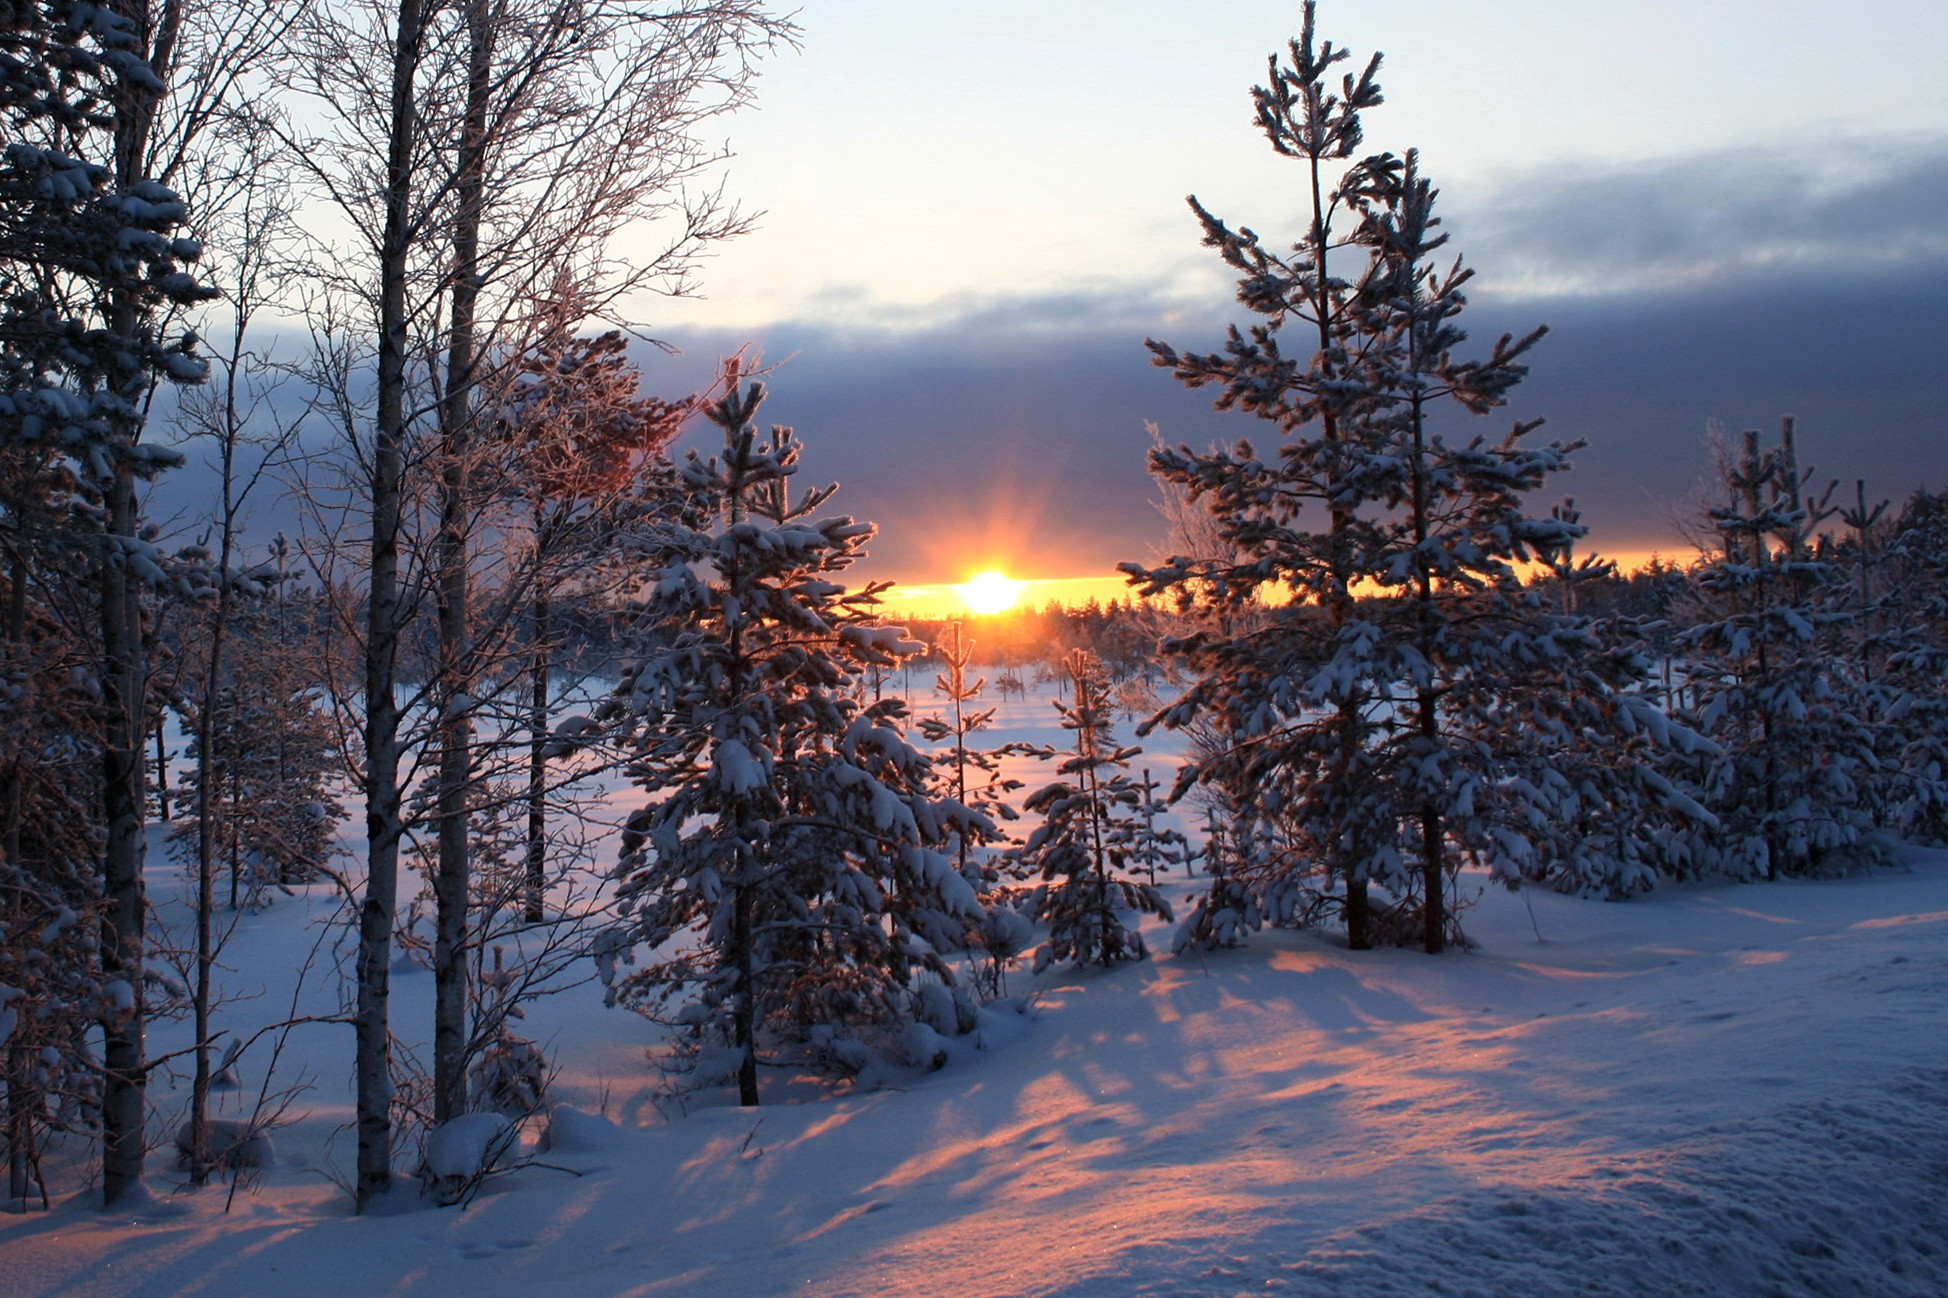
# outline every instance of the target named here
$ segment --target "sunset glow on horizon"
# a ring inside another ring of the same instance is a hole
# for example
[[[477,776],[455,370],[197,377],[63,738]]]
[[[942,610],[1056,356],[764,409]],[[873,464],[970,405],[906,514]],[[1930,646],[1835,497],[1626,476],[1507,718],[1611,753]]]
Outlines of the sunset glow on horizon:
[[[988,570],[978,574],[957,588],[961,599],[968,609],[976,614],[991,615],[1008,611],[1019,604],[1027,583],[1009,577],[999,570]]]
[[[968,592],[986,573],[960,583],[895,583],[882,595],[882,607],[887,616],[928,619],[1000,616],[1054,604],[1077,608],[1092,600],[1103,605],[1132,598],[1128,581],[1115,574],[1068,577],[1013,577],[997,572],[1001,579],[1016,587],[1011,603],[989,612],[971,602]]]
[[[1094,602],[1103,606],[1124,601],[1140,602],[1126,577],[1113,573],[1083,576],[1014,578],[997,569],[990,568],[961,583],[896,582],[881,596],[884,614],[896,618],[951,619],[969,616],[995,616],[1053,605],[1075,608]],[[1601,554],[1625,574],[1639,570],[1655,559],[1667,564],[1690,562],[1690,554],[1645,549]],[[1013,594],[1006,602],[989,607],[1005,587]]]

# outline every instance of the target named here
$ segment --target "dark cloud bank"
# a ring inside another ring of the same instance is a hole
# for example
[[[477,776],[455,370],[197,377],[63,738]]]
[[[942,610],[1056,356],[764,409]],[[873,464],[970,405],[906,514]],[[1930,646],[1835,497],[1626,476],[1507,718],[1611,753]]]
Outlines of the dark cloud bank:
[[[1706,425],[1773,428],[1784,413],[1799,417],[1806,457],[1827,477],[1865,480],[1877,498],[1948,483],[1948,140],[1809,149],[1791,156],[1721,155],[1612,171],[1563,170],[1444,200],[1457,246],[1482,272],[1466,322],[1477,344],[1545,322],[1551,329],[1507,412],[1471,423],[1495,436],[1515,417],[1547,417],[1542,435],[1588,442],[1548,500],[1574,495],[1603,550],[1683,549],[1675,526],[1704,474]],[[652,387],[673,395],[708,383],[718,356],[755,343],[776,366],[767,418],[796,425],[807,440],[806,475],[845,484],[836,506],[882,524],[870,571],[912,582],[959,580],[971,564],[1000,563],[1039,575],[1093,575],[1150,555],[1162,532],[1143,462],[1151,420],[1173,441],[1265,440],[1266,426],[1244,415],[1222,415],[1148,362],[1146,334],[1188,349],[1217,346],[1226,320],[1245,318],[1221,283],[1190,304],[1133,276],[1135,288],[1000,298],[943,312],[890,314],[861,327],[779,323],[754,332],[673,336],[684,354],[643,356]],[[151,504],[181,532],[209,513],[213,477],[197,453],[189,469],[166,475]],[[253,536],[299,526],[287,505],[262,500],[252,514]]]
[[[1706,425],[1775,427],[1781,414],[1798,416],[1805,455],[1822,473],[1891,497],[1948,479],[1948,145],[1858,149],[1844,168],[1741,155],[1665,163],[1644,170],[1558,174],[1553,190],[1528,177],[1471,203],[1472,219],[1452,218],[1456,244],[1482,272],[1466,322],[1477,344],[1545,322],[1552,329],[1506,413],[1473,423],[1497,435],[1512,417],[1546,416],[1545,436],[1588,441],[1556,494],[1575,496],[1606,550],[1681,549],[1674,525],[1703,475]],[[775,324],[758,334],[679,338],[687,355],[651,365],[667,390],[704,380],[713,355],[756,341],[778,366],[768,416],[800,427],[811,477],[844,481],[844,508],[882,523],[873,569],[919,581],[956,577],[963,563],[989,557],[1077,575],[1146,556],[1161,532],[1143,468],[1147,419],[1175,442],[1264,436],[1258,420],[1221,414],[1148,363],[1146,333],[1187,349],[1215,346],[1224,322],[1244,313],[1222,299],[1192,305],[1137,293],[1070,293],[990,302],[929,323],[894,318],[878,328]]]

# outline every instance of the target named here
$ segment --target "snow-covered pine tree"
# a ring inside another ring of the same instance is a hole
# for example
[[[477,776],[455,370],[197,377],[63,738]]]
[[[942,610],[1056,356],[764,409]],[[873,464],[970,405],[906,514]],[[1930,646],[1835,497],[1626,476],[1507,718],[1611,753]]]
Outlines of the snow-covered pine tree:
[[[1205,843],[1200,855],[1208,882],[1193,899],[1193,907],[1172,938],[1173,953],[1189,949],[1212,950],[1243,945],[1249,933],[1263,927],[1259,898],[1240,867],[1248,857],[1235,840],[1242,828],[1234,818],[1222,818],[1216,804],[1207,804]]]
[[[149,173],[184,13],[177,2],[135,12],[73,0],[11,5],[0,39],[0,315],[0,440],[64,456],[73,464],[84,510],[76,512],[96,571],[95,675],[102,697],[101,822],[105,828],[98,923],[100,971],[110,995],[103,1017],[103,1196],[111,1204],[139,1185],[146,1150],[143,835],[147,652],[140,608],[141,589],[161,574],[160,556],[142,525],[136,484],[181,458],[142,441],[149,396],[159,381],[198,382],[206,375],[189,333],[170,321],[173,311],[211,296],[189,269],[202,250],[185,232],[187,210],[178,195]]]
[[[1232,327],[1221,353],[1187,354],[1153,340],[1154,359],[1191,387],[1217,386],[1219,409],[1240,409],[1273,423],[1282,440],[1267,457],[1247,443],[1199,454],[1186,447],[1152,453],[1152,472],[1207,502],[1230,553],[1124,567],[1151,595],[1173,591],[1183,607],[1252,607],[1268,586],[1280,593],[1263,622],[1232,635],[1208,626],[1168,643],[1198,679],[1158,720],[1175,726],[1212,713],[1232,746],[1196,762],[1190,777],[1252,791],[1254,815],[1281,850],[1246,863],[1274,921],[1305,917],[1317,910],[1300,881],[1317,870],[1338,891],[1353,946],[1371,940],[1367,887],[1377,884],[1395,899],[1386,928],[1437,952],[1452,938],[1447,879],[1464,859],[1481,859],[1512,880],[1536,858],[1538,826],[1560,808],[1536,783],[1504,779],[1566,684],[1585,694],[1588,725],[1641,718],[1583,620],[1551,612],[1518,579],[1519,564],[1553,559],[1583,533],[1579,525],[1526,513],[1522,499],[1567,466],[1572,445],[1529,446],[1530,421],[1493,443],[1448,417],[1482,415],[1504,404],[1542,330],[1498,340],[1481,360],[1458,357],[1468,269],[1431,265],[1445,242],[1416,153],[1359,157],[1361,110],[1380,103],[1377,57],[1335,86],[1330,71],[1348,55],[1314,38],[1314,5],[1306,4],[1303,33],[1254,96],[1260,125],[1277,152],[1308,167],[1313,203],[1308,231],[1288,255],[1274,250],[1249,229],[1232,229],[1191,199],[1209,244],[1240,274],[1239,302],[1263,318],[1246,332]],[[1281,339],[1295,329],[1307,354],[1289,356]]]
[[[972,737],[991,727],[995,708],[977,706],[986,685],[985,677],[969,677],[974,643],[966,638],[962,622],[952,622],[933,649],[942,666],[934,685],[950,709],[946,715],[919,717],[917,727],[928,742],[948,746],[933,755],[935,791],[986,819],[996,832],[984,832],[977,821],[966,822],[978,828],[953,834],[952,848],[957,870],[977,891],[986,912],[965,938],[974,960],[973,979],[977,993],[993,999],[1003,992],[1006,969],[1026,945],[1029,924],[1013,909],[995,864],[983,850],[1007,841],[996,822],[1019,819],[1012,797],[1023,784],[1003,773],[1004,758],[1021,749],[1008,743],[994,748],[975,747]]]
[[[208,809],[232,909],[269,903],[271,891],[312,882],[329,860],[344,811],[337,799],[339,788],[338,734],[324,701],[315,642],[294,630],[286,610],[289,545],[280,535],[266,561],[229,577],[239,596],[226,635],[234,640],[213,699],[200,687],[184,695],[185,717],[191,735],[185,755],[192,759],[174,793],[182,815],[168,837],[174,851],[195,868],[199,808],[202,804],[201,717],[204,707],[211,709]]]
[[[548,312],[542,339],[522,362],[498,413],[495,440],[506,445],[508,492],[519,500],[528,536],[522,581],[528,589],[528,761],[525,919],[532,924],[544,921],[548,878],[550,762],[562,746],[552,731],[552,677],[559,633],[553,622],[556,600],[581,585],[611,544],[647,469],[668,460],[660,452],[676,434],[690,406],[641,395],[641,370],[629,359],[623,334],[613,330],[591,337],[576,337],[573,318],[588,305],[568,286]]]
[[[872,619],[881,584],[849,590],[838,580],[861,556],[873,526],[820,512],[836,487],[791,493],[801,445],[789,427],[759,434],[755,421],[766,390],[731,363],[724,395],[705,411],[725,436],[720,455],[691,455],[681,470],[695,517],[668,526],[643,558],[640,657],[626,671],[617,702],[632,724],[630,772],[651,799],[626,825],[619,874],[623,925],[605,950],[612,999],[676,1026],[707,1080],[735,1076],[742,1105],[757,1105],[759,1060],[778,1051],[818,1066],[856,1070],[880,1048],[913,1052],[916,971],[954,982],[944,955],[982,915],[974,892],[944,850],[951,836],[993,833],[984,817],[931,795],[931,763],[903,734],[904,701],[862,702],[856,685],[870,667],[890,668],[921,647]],[[645,967],[623,974],[635,946],[652,952]]]
[[[102,754],[99,707],[87,641],[57,617],[60,605],[87,607],[85,565],[78,556],[35,555],[32,564],[22,561],[48,539],[24,524],[15,480],[8,480],[0,515],[10,561],[0,579],[7,614],[0,624],[0,875],[0,1090],[5,1096],[0,1141],[8,1167],[7,1197],[23,1211],[36,1191],[45,1207],[50,1200],[39,1157],[52,1131],[94,1132],[100,1101],[100,1054],[89,1041],[106,1009],[96,950],[96,913],[100,905],[99,867],[103,833],[96,793]]]
[[[1108,678],[1092,652],[1074,648],[1063,661],[1072,692],[1070,702],[1054,701],[1063,728],[1074,735],[1073,749],[1058,751],[1057,780],[1027,795],[1023,809],[1044,817],[1019,853],[1025,870],[1041,879],[1029,898],[1029,916],[1049,926],[1049,939],[1036,956],[1037,969],[1067,960],[1104,965],[1147,958],[1147,947],[1139,931],[1124,922],[1123,912],[1132,910],[1172,918],[1170,908],[1154,885],[1129,878],[1130,862],[1141,852],[1146,826],[1144,788],[1129,770],[1129,760],[1142,750],[1116,741]],[[1045,750],[1044,757],[1057,758],[1058,750]]]
[[[1693,573],[1698,602],[1679,641],[1690,668],[1689,706],[1682,716],[1720,750],[1691,769],[1706,803],[1724,823],[1712,842],[1715,870],[1740,878],[1774,878],[1879,858],[1869,787],[1877,767],[1871,704],[1849,671],[1851,657],[1832,632],[1855,619],[1845,602],[1845,576],[1814,542],[1820,523],[1832,513],[1826,498],[1806,493],[1813,471],[1799,467],[1794,420],[1786,418],[1778,445],[1763,448],[1758,430],[1747,430],[1721,467],[1725,500],[1708,511],[1723,550]]]
[[[1673,752],[1707,756],[1712,746],[1686,728],[1670,724],[1667,698],[1654,672],[1649,628],[1642,619],[1619,614],[1586,623],[1588,638],[1580,653],[1563,655],[1556,672],[1541,668],[1530,706],[1506,736],[1512,745],[1503,762],[1503,781],[1521,787],[1531,804],[1527,825],[1530,855],[1521,875],[1561,891],[1616,900],[1651,889],[1659,877],[1686,878],[1701,872],[1698,831],[1714,827],[1714,819],[1690,794],[1658,769]],[[1551,556],[1549,577],[1534,582],[1543,601],[1563,617],[1565,632],[1576,628],[1584,592],[1612,584],[1616,572],[1609,562],[1580,558],[1567,545]],[[1562,522],[1581,525],[1572,500],[1553,511]]]
[[[1948,843],[1948,686],[1948,546],[1948,495],[1918,491],[1903,507],[1890,551],[1893,569],[1884,608],[1889,623],[1878,634],[1885,654],[1881,684],[1891,695],[1883,749],[1895,771],[1892,826],[1905,837],[1934,844]]]
[[[1191,198],[1204,238],[1240,276],[1239,301],[1264,318],[1247,332],[1232,326],[1221,353],[1184,353],[1152,339],[1153,357],[1191,387],[1218,387],[1218,409],[1240,409],[1272,422],[1283,440],[1272,462],[1261,461],[1250,443],[1203,452],[1159,446],[1151,453],[1152,472],[1169,488],[1173,483],[1215,520],[1217,542],[1153,567],[1123,565],[1150,595],[1172,592],[1181,611],[1200,611],[1203,625],[1164,642],[1164,651],[1180,658],[1194,682],[1162,718],[1177,727],[1201,715],[1233,742],[1185,769],[1184,778],[1254,790],[1261,807],[1305,838],[1308,874],[1315,864],[1338,889],[1352,945],[1369,945],[1367,891],[1378,852],[1366,827],[1383,823],[1365,803],[1369,699],[1359,678],[1342,674],[1330,696],[1299,703],[1301,664],[1324,662],[1353,618],[1362,537],[1353,422],[1365,406],[1363,386],[1344,374],[1358,353],[1358,279],[1337,272],[1342,237],[1333,224],[1348,196],[1361,191],[1369,162],[1349,164],[1363,139],[1362,111],[1380,104],[1377,54],[1335,94],[1330,73],[1349,53],[1315,39],[1314,6],[1306,4],[1301,37],[1289,44],[1290,64],[1271,59],[1269,83],[1252,91],[1259,126],[1276,152],[1304,166],[1312,205],[1307,233],[1288,255],[1275,251],[1250,230],[1234,230]],[[1262,884],[1286,894],[1296,856],[1256,864]],[[1293,599],[1277,610],[1258,610],[1260,591],[1267,585],[1284,587]],[[1281,331],[1295,324],[1309,360],[1288,359]],[[1318,525],[1296,527],[1301,511],[1323,513]]]
[[[1022,787],[1021,782],[1003,774],[1003,763],[1011,748],[1007,744],[993,749],[976,747],[971,741],[976,734],[992,727],[995,708],[976,706],[987,684],[984,677],[969,677],[974,642],[966,639],[961,622],[950,623],[935,651],[943,667],[934,682],[939,695],[948,702],[947,715],[920,717],[916,726],[928,742],[948,746],[934,757],[939,791],[957,803],[993,821],[1019,818],[1010,796]],[[985,844],[999,840],[997,836],[957,837],[953,845],[957,868],[968,881],[980,887],[993,882],[993,873],[975,852]]]

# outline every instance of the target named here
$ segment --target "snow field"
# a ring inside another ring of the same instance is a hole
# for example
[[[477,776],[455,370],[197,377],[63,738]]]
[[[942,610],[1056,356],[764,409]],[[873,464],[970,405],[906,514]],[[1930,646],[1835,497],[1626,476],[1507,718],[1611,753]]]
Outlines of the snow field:
[[[536,1004],[524,1030],[550,1049],[562,1111],[539,1164],[492,1181],[467,1210],[436,1209],[408,1182],[361,1220],[329,1178],[350,1164],[350,1027],[309,1024],[294,1031],[277,1079],[311,1079],[276,1141],[279,1161],[225,1213],[222,1192],[184,1193],[161,1153],[151,1160],[152,1204],[111,1216],[79,1193],[44,1215],[0,1216],[0,1291],[23,1298],[388,1294],[654,1295],[1231,1295],[1938,1295],[1948,1290],[1948,853],[1912,853],[1892,872],[1821,882],[1670,887],[1620,906],[1488,889],[1464,919],[1478,950],[1433,958],[1408,951],[1349,952],[1317,933],[1259,933],[1244,950],[1170,957],[1100,973],[1011,974],[1010,991],[942,1072],[888,1077],[882,1089],[831,1092],[767,1077],[767,1107],[756,1112],[661,1097],[647,1061],[658,1031],[585,986]],[[236,1026],[283,1016],[299,964],[333,908],[322,886],[247,918],[230,954]],[[395,1028],[407,1037],[430,1029],[430,974],[397,976]],[[314,970],[299,1004],[327,1013],[343,994],[328,960]],[[1008,739],[1054,721],[1045,701],[1001,717]],[[233,1102],[255,1097],[266,1057],[253,1051]],[[158,898],[174,875],[154,854]],[[179,1046],[164,1024],[153,1048]]]

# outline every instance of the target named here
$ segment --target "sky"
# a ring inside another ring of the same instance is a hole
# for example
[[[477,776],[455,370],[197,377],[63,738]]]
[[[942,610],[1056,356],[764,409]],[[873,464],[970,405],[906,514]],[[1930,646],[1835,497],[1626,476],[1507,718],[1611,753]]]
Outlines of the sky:
[[[1299,4],[1275,2],[805,0],[800,47],[765,63],[757,108],[717,123],[732,151],[728,190],[761,216],[757,232],[721,247],[703,269],[701,298],[644,304],[649,329],[683,354],[648,362],[653,385],[672,393],[706,381],[719,354],[753,345],[775,366],[766,418],[795,425],[806,442],[806,474],[845,483],[838,505],[882,526],[867,572],[913,584],[955,582],[991,566],[1032,578],[1085,578],[1154,555],[1164,537],[1143,463],[1150,420],[1173,442],[1263,436],[1250,417],[1221,414],[1148,363],[1145,336],[1204,350],[1244,315],[1183,202],[1192,192],[1217,214],[1283,242],[1300,233],[1300,169],[1273,155],[1251,123],[1249,90],[1299,24]],[[1368,149],[1419,149],[1455,246],[1478,271],[1466,324],[1477,342],[1546,322],[1552,330],[1506,412],[1465,431],[1498,434],[1513,417],[1548,419],[1542,435],[1589,443],[1539,508],[1575,496],[1599,549],[1622,556],[1674,552],[1704,470],[1707,425],[1770,427],[1797,415],[1804,460],[1879,497],[1948,481],[1948,77],[1948,7],[1888,0],[1830,3],[1325,0],[1318,30],[1363,58],[1379,48],[1386,102],[1365,116]]]

